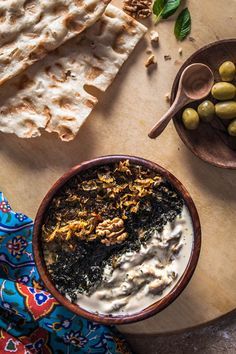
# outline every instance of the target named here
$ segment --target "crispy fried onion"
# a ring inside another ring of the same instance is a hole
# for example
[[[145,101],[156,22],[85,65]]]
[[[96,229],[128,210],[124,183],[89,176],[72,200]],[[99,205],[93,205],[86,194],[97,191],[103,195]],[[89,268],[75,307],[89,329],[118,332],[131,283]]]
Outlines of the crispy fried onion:
[[[95,172],[90,179],[88,178],[79,182],[79,188],[76,192],[69,188],[65,202],[73,203],[72,212],[70,215],[70,207],[66,215],[59,212],[55,215],[56,222],[54,228],[44,227],[44,236],[47,242],[51,242],[57,238],[67,241],[73,237],[76,237],[82,240],[91,241],[98,239],[104,244],[109,245],[123,242],[127,237],[125,230],[124,221],[129,213],[138,213],[141,201],[147,196],[155,193],[154,189],[159,186],[162,181],[162,177],[138,165],[130,165],[129,160],[119,162],[114,168],[108,165],[100,168]],[[113,218],[109,218],[109,207],[119,211],[119,218],[114,215]],[[55,206],[59,208],[63,200],[55,199]],[[96,213],[91,205],[98,205]]]
[[[59,237],[63,240],[68,241],[72,236],[76,236],[82,240],[92,241],[99,238],[100,242],[108,246],[121,243],[126,240],[128,235],[126,231],[125,233],[124,221],[117,217],[113,219],[108,219],[98,224],[98,219],[92,218],[87,221],[72,221],[61,227],[60,228],[59,222],[53,232],[50,234],[47,233],[44,226],[43,232],[47,235],[45,241],[50,242]]]

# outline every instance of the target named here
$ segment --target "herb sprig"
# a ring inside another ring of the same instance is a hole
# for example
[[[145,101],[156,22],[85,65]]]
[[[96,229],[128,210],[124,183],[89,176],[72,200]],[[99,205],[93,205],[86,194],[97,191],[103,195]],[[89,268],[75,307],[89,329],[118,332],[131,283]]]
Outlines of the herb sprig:
[[[182,0],[155,0],[153,6],[153,12],[156,17],[156,22],[157,22],[161,19],[166,19],[173,15],[176,12],[180,5],[181,1]]]
[[[191,16],[189,11],[188,8],[185,8],[179,15],[176,21],[174,31],[177,40],[183,41],[191,31]]]
[[[156,24],[158,22],[162,19],[166,19],[173,15],[179,8],[181,4],[181,0],[155,0],[153,6],[153,13],[155,16],[155,20]],[[180,41],[184,40],[191,31],[191,16],[188,8],[185,8],[179,15],[175,23],[174,33],[177,40],[181,40]]]

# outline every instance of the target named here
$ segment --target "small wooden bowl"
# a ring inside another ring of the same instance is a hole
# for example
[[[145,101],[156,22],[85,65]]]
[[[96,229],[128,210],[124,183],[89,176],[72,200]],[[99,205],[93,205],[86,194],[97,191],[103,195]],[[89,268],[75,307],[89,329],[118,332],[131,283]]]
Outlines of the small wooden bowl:
[[[116,324],[125,324],[138,321],[143,320],[153,315],[162,310],[175,300],[187,285],[193,274],[199,257],[201,244],[201,230],[199,218],[196,208],[189,194],[182,184],[169,172],[165,169],[154,163],[144,159],[125,155],[116,155],[97,158],[80,164],[72,168],[59,179],[51,188],[43,200],[38,210],[35,220],[33,238],[33,249],[35,262],[40,275],[46,287],[53,296],[64,306],[76,314],[93,321],[109,325]],[[77,305],[72,303],[57,290],[51,279],[44,260],[41,233],[42,226],[44,222],[44,218],[46,214],[52,199],[55,195],[62,187],[69,180],[74,176],[90,168],[126,160],[128,159],[131,162],[145,167],[152,170],[166,178],[175,188],[183,198],[189,210],[192,219],[194,234],[192,252],[187,266],[184,273],[171,291],[162,299],[136,314],[124,316],[113,316],[96,314],[85,310]]]
[[[181,110],[174,118],[174,125],[180,137],[185,144],[196,156],[205,161],[218,167],[230,169],[236,169],[236,138],[228,136],[226,125],[222,120],[215,116],[213,122],[209,123],[201,123],[198,129],[194,131],[187,130],[183,125],[181,118],[183,110]],[[218,70],[219,66],[225,61],[230,60],[234,62],[236,61],[236,39],[229,39],[227,40],[223,40],[212,43],[198,50],[188,59],[186,61],[180,69],[173,83],[171,97],[171,104],[173,103],[177,92],[178,84],[181,75],[184,69],[189,65],[195,63],[202,63],[208,65],[213,71],[216,81],[221,81]],[[194,102],[196,103],[189,104],[188,107],[197,108],[199,102]]]

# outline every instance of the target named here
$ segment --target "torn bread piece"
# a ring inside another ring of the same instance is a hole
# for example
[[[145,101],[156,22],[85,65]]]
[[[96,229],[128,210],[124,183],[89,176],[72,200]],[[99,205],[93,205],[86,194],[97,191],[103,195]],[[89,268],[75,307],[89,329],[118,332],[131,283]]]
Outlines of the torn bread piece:
[[[36,63],[19,76],[5,83],[0,89],[0,131],[8,133],[14,133],[22,138],[28,138],[40,136],[40,129],[45,129],[49,132],[57,132],[62,140],[67,141],[74,139],[79,129],[91,112],[97,102],[97,98],[86,91],[86,84],[104,92],[112,82],[120,68],[146,31],[145,27],[113,5],[109,5],[100,20],[80,35],[61,46],[42,60]]]
[[[110,0],[34,0],[6,0],[0,2],[0,85],[20,73],[35,62],[44,57],[48,52],[53,50],[69,39],[77,35],[90,26],[100,18]]]

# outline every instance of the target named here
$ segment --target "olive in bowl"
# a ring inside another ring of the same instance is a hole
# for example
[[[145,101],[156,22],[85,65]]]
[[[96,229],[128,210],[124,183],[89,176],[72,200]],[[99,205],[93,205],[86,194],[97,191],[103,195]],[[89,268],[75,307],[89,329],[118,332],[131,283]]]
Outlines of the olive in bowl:
[[[186,129],[191,130],[196,130],[199,124],[199,117],[198,113],[195,109],[191,108],[186,108],[183,112],[182,116],[182,120],[184,125]]]
[[[222,64],[219,69],[219,73],[221,77],[222,81],[230,82],[233,81],[236,73],[236,69],[235,64],[231,61],[227,61],[223,63]]]
[[[215,112],[215,108],[214,104],[210,101],[209,100],[205,100],[199,105],[197,110],[200,118],[205,122],[209,122],[214,118]]]
[[[228,128],[228,132],[230,136],[236,136],[236,119],[234,120],[229,124]]]
[[[236,93],[236,89],[234,85],[232,83],[224,82],[219,82],[213,85],[211,92],[213,97],[218,100],[222,101],[229,100],[234,98]]]

